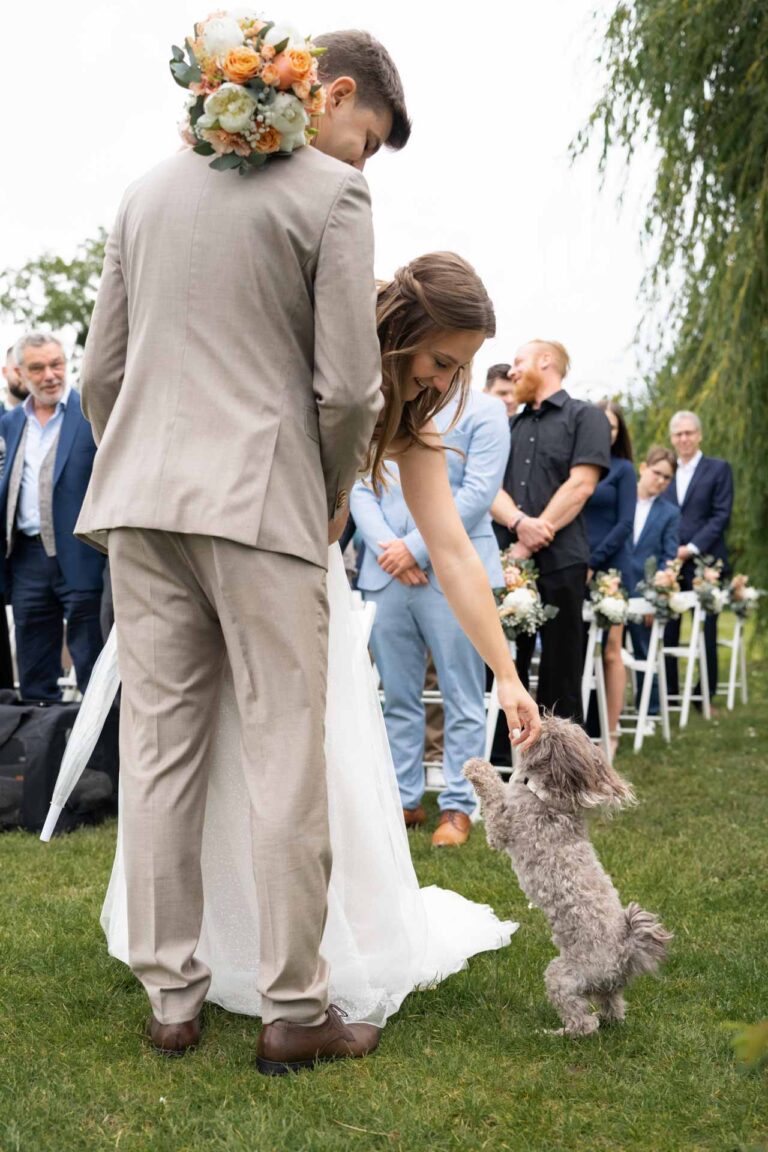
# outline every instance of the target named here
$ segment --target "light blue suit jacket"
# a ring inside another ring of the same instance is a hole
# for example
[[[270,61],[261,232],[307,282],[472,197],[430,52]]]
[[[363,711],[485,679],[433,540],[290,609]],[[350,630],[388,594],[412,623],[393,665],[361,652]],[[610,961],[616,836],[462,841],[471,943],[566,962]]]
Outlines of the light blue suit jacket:
[[[461,450],[445,452],[451,487],[462,522],[484,565],[492,588],[504,585],[498,547],[493,531],[489,508],[501,486],[510,450],[510,430],[505,408],[500,399],[472,390],[458,424],[447,432],[456,411],[456,402],[451,403],[434,419],[438,429],[445,434],[445,445]],[[364,591],[379,591],[394,579],[382,570],[377,561],[382,550],[380,544],[396,539],[402,539],[435,588],[440,591],[424,542],[404,501],[397,466],[388,462],[388,489],[378,496],[363,480],[356,483],[351,495],[351,513],[366,546],[358,579],[358,588]]]

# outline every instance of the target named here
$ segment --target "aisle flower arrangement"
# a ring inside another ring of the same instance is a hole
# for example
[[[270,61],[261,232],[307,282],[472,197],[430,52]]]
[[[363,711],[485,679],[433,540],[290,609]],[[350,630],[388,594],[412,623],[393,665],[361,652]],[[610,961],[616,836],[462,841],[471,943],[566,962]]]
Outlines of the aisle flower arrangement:
[[[243,175],[265,165],[273,156],[288,156],[310,141],[315,132],[309,119],[324,112],[325,92],[318,78],[317,58],[325,51],[288,24],[266,20],[254,14],[244,15],[218,11],[196,25],[194,36],[187,37],[184,49],[174,45],[169,66],[175,81],[191,93],[181,128],[182,139],[198,154],[213,157],[210,167],[223,171],[235,168]]]
[[[737,572],[732,578],[726,591],[727,599],[727,606],[738,616],[745,618],[757,609],[760,598],[765,594],[764,590],[753,587],[749,584],[749,576]]]
[[[692,586],[703,609],[710,614],[718,614],[726,605],[728,601],[728,592],[721,587],[721,579],[723,564],[722,559],[715,560],[711,557],[694,556],[694,565],[696,574],[692,582]]]
[[[543,624],[557,616],[559,609],[553,606],[543,604],[536,584],[538,572],[532,560],[515,558],[507,551],[500,554],[505,583],[505,587],[494,590],[502,627],[508,639],[513,640],[521,633],[534,635]]]
[[[685,612],[686,602],[681,592],[679,580],[681,561],[677,560],[671,561],[662,569],[658,569],[656,557],[649,557],[644,567],[644,579],[638,583],[638,594],[651,604],[658,619],[663,623]]]
[[[621,624],[626,621],[628,613],[628,596],[623,586],[620,572],[616,569],[610,569],[606,572],[597,572],[589,585],[590,599],[596,622],[601,629],[607,629],[616,624]]]

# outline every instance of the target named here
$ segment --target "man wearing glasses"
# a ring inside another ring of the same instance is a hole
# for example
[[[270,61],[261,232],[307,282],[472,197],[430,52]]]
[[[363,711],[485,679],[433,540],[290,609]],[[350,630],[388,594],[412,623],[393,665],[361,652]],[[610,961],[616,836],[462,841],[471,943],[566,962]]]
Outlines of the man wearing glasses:
[[[731,467],[725,460],[704,456],[701,450],[702,428],[698,416],[692,411],[678,411],[670,420],[670,438],[678,459],[675,482],[669,485],[663,496],[681,509],[679,559],[683,561],[681,573],[681,589],[690,590],[695,573],[693,557],[699,555],[721,559],[727,571],[728,561],[725,534],[730,523],[733,501],[733,480]],[[704,629],[710,696],[715,694],[717,686],[717,614],[706,616]],[[679,692],[677,659],[668,659],[667,664],[668,687],[671,695]],[[680,621],[678,617],[669,623],[665,632],[665,644],[675,646],[679,643]]]
[[[104,557],[74,537],[73,531],[90,478],[95,448],[90,426],[82,415],[79,396],[66,382],[66,358],[59,340],[50,333],[31,332],[20,339],[13,350],[21,383],[30,393],[24,402],[0,419],[0,433],[6,444],[6,458],[0,493],[0,531],[5,559],[5,589],[13,609],[21,694],[24,700],[59,701],[64,620],[67,624],[67,644],[74,663],[80,690],[84,691],[102,644],[99,616],[103,581]]]

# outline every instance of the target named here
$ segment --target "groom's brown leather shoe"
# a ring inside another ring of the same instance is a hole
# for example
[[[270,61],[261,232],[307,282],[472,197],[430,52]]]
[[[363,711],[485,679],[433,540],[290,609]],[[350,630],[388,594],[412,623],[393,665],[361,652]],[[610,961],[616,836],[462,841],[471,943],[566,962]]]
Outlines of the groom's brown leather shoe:
[[[154,1049],[158,1054],[171,1057],[179,1057],[197,1046],[200,1036],[200,1015],[191,1020],[182,1023],[166,1024],[161,1024],[153,1015],[149,1021],[147,1032]]]
[[[258,1040],[256,1065],[259,1072],[268,1075],[278,1075],[313,1067],[318,1063],[353,1057],[361,1057],[375,1050],[380,1040],[380,1029],[368,1024],[346,1024],[342,1021],[346,1014],[334,1005],[329,1005],[326,1020],[317,1026],[302,1026],[286,1021],[278,1020],[263,1027]]]

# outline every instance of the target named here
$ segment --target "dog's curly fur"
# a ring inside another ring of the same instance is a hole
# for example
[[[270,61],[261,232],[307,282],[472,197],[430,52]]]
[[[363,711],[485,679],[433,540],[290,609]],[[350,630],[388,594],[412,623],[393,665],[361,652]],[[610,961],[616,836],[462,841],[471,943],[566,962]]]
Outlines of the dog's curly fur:
[[[673,938],[656,917],[632,902],[624,909],[609,876],[605,873],[589,840],[584,809],[601,807],[615,809],[635,801],[631,786],[619,776],[581,728],[557,717],[544,717],[540,740],[524,753],[509,785],[504,785],[494,768],[478,758],[465,763],[464,772],[481,797],[488,845],[509,854],[521,887],[529,900],[547,915],[560,955],[551,962],[544,975],[548,996],[564,1023],[558,1034],[587,1035],[597,1030],[601,1021],[622,1021],[626,1010],[622,990],[636,974],[655,972],[666,957],[667,942]]]

